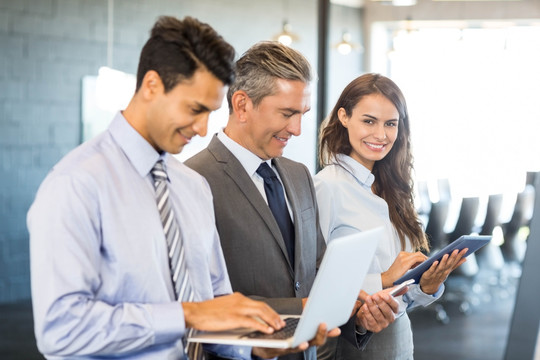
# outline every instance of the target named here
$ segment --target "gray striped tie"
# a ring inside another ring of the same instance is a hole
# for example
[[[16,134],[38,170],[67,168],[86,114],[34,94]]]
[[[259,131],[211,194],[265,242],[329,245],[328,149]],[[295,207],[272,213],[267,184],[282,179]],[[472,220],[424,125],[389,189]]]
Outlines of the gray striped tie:
[[[157,205],[164,231],[167,244],[170,267],[176,298],[179,302],[192,302],[194,297],[194,293],[192,288],[185,259],[185,249],[182,243],[179,227],[174,214],[169,198],[169,191],[167,183],[167,175],[164,169],[163,160],[158,160],[151,171],[154,181]],[[189,329],[183,340],[186,353],[189,359],[202,359],[205,357],[200,344],[190,343],[188,345],[186,340],[192,333],[194,329]]]

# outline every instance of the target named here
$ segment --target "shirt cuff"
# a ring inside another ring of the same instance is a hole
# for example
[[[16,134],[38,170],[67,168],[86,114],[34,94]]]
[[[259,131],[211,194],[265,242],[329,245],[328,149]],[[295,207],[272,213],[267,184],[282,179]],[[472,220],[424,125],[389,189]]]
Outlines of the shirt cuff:
[[[355,326],[355,330],[356,334],[361,336],[366,334],[367,333],[367,329],[363,328],[362,326],[356,325]]]
[[[441,297],[443,293],[445,288],[444,284],[441,284],[437,292],[432,295],[424,293],[421,289],[419,284],[415,284],[410,286],[409,285],[409,289],[407,293],[403,295],[403,300],[410,305],[408,305],[408,309],[418,306],[426,306],[432,303]]]
[[[152,315],[152,322],[154,330],[154,340],[156,344],[166,343],[180,339],[185,334],[185,323],[183,310],[181,304],[178,302],[170,302],[172,303],[158,304],[148,304],[144,305]]]

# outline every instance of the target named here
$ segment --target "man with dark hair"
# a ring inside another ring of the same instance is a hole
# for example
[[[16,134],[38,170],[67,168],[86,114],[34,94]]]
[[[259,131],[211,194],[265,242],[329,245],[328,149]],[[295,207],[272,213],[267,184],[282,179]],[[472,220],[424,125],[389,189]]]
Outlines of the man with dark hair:
[[[163,16],[157,21],[141,54],[136,92],[126,109],[115,116],[108,130],[70,152],[52,170],[43,182],[29,211],[27,220],[30,238],[32,291],[36,338],[39,350],[49,359],[166,359],[201,358],[200,346],[186,345],[189,329],[216,330],[249,327],[268,333],[283,326],[283,322],[269,306],[236,293],[232,293],[215,224],[211,192],[203,178],[173,158],[169,153],[179,153],[194,135],[206,135],[209,113],[219,108],[233,77],[234,49],[209,26],[191,18],[181,20]],[[218,355],[231,358],[272,357],[277,353],[268,349],[216,346],[209,349]],[[327,332],[321,328],[314,342],[323,343]],[[307,344],[291,351],[306,349]]]
[[[233,290],[265,301],[281,314],[301,314],[326,248],[324,239],[320,230],[315,191],[310,173],[304,165],[281,156],[291,137],[300,135],[302,117],[310,108],[311,67],[303,55],[291,48],[276,42],[261,42],[251,47],[236,63],[236,79],[229,89],[227,96],[230,114],[227,126],[214,137],[207,148],[184,163],[207,178],[213,194],[216,222]],[[380,331],[393,321],[398,304],[386,292],[368,297],[357,317],[353,317],[342,329],[342,335],[361,348],[369,338],[365,330]],[[311,348],[303,354],[286,355],[290,359],[316,359],[316,348]]]
[[[180,21],[173,17],[164,16],[159,18],[151,32],[150,38],[144,46],[141,52],[137,74],[137,90],[139,89],[147,72],[154,69],[160,76],[167,93],[180,81],[191,78],[195,71],[204,67],[225,85],[230,86],[235,78],[233,69],[235,52],[231,45],[227,43],[210,26],[203,24],[191,17],[187,17]]]

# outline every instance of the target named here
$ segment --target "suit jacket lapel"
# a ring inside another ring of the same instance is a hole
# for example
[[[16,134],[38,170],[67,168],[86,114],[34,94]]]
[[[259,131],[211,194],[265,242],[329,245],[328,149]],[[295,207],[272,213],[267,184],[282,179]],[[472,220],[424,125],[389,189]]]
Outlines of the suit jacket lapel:
[[[289,266],[292,270],[291,264],[288,258],[286,247],[278,225],[270,209],[250,177],[246,172],[244,168],[234,155],[230,152],[215,135],[209,144],[208,149],[220,164],[225,172],[236,184],[240,190],[251,204],[266,224],[282,251],[283,255],[287,260]]]
[[[301,222],[300,205],[300,200],[298,199],[296,191],[294,191],[294,185],[292,180],[292,176],[288,170],[286,166],[283,165],[279,158],[274,158],[273,162],[277,169],[284,187],[285,192],[288,200],[291,207],[291,211],[293,215],[293,221],[295,229],[295,264],[299,264],[302,252],[301,246],[302,242],[302,235],[300,231],[298,226]]]

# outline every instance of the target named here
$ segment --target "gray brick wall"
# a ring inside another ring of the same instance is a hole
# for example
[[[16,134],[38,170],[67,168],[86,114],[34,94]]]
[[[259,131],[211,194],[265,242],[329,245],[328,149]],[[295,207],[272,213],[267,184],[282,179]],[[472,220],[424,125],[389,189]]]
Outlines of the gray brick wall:
[[[95,75],[100,66],[107,65],[107,0],[0,0],[0,150],[1,154],[0,177],[0,303],[30,298],[28,235],[26,227],[26,214],[39,185],[51,167],[64,155],[80,143],[81,80],[84,75]],[[124,58],[118,59],[126,71],[134,72],[140,47],[154,18],[135,9],[131,14],[127,31],[120,22],[114,45],[122,49],[121,54]],[[115,1],[115,11],[122,14],[122,7],[132,7],[132,1]]]
[[[86,75],[96,75],[100,66],[107,65],[107,0],[0,0],[0,249],[0,304],[30,298],[28,235],[26,227],[26,214],[39,185],[51,167],[68,152],[79,144],[81,125],[81,78]],[[290,0],[287,15],[282,7],[265,0],[199,0],[195,1],[177,0],[114,0],[114,21],[113,68],[135,74],[140,50],[156,17],[165,14],[180,17],[191,15],[211,24],[241,53],[256,41],[268,39],[280,30],[281,19],[287,16],[302,40],[296,47],[316,66],[316,0]]]

